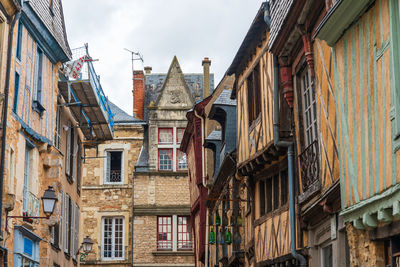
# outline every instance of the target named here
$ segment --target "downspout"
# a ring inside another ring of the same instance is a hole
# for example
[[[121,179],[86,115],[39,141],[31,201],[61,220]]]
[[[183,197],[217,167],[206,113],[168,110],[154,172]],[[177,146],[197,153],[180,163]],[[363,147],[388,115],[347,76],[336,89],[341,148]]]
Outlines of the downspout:
[[[204,118],[198,115],[196,110],[194,108],[194,115],[201,120],[201,130],[202,150],[202,177],[203,185],[206,189],[205,172],[205,163],[204,158],[205,160],[204,151],[204,126]],[[208,231],[209,227],[208,212],[208,208],[206,211],[206,230],[204,234],[205,234],[205,267],[208,267],[208,236],[209,232]]]
[[[295,209],[295,200],[294,177],[294,146],[293,142],[289,141],[284,141],[280,140],[279,131],[280,133],[279,112],[279,69],[277,56],[274,56],[274,88],[273,92],[274,100],[274,123],[273,127],[274,141],[274,145],[278,147],[284,147],[288,148],[287,157],[288,155],[288,172],[289,194],[289,202],[290,222],[291,244],[291,255],[300,262],[300,266],[304,267],[308,265],[307,264],[304,256],[296,251],[296,232]]]
[[[12,51],[13,47],[12,46],[14,27],[16,22],[20,16],[20,9],[18,9],[12,21],[8,36],[8,45],[7,58],[6,77],[4,93],[3,113],[2,130],[2,136],[0,167],[0,232],[2,237],[3,235],[1,224],[2,220],[3,200],[4,175],[5,153],[6,144],[7,124],[8,106],[9,90],[9,86],[11,67]]]
[[[131,227],[131,266],[134,266],[134,254],[133,250],[134,246],[134,205],[134,198],[135,194],[134,190],[135,176],[135,172],[133,172],[132,175],[132,210]]]

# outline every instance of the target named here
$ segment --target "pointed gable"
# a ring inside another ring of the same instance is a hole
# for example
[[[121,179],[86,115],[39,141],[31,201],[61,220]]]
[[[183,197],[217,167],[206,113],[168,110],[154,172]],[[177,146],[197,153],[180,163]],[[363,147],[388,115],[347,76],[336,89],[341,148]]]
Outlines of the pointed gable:
[[[192,94],[184,78],[184,76],[176,56],[174,56],[162,88],[160,93],[155,104],[158,109],[169,108],[191,108],[194,103],[194,99]]]

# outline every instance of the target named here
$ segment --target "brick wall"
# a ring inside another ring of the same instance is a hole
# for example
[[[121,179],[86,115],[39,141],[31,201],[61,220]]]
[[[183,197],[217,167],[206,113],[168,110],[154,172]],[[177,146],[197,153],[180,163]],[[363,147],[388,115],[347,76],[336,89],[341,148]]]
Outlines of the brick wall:
[[[139,70],[141,71],[134,71],[133,74],[134,79],[133,82],[133,104],[133,113],[138,119],[143,120],[144,116],[144,97],[145,93],[144,86],[144,75],[143,71]]]

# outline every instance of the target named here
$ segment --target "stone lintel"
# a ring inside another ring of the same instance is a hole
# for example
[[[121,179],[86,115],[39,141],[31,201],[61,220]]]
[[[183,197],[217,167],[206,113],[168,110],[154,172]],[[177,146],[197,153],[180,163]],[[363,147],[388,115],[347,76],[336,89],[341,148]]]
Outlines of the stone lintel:
[[[189,205],[185,205],[175,206],[177,205],[171,206],[165,206],[145,205],[139,205],[141,206],[136,205],[135,207],[134,205],[134,214],[135,216],[142,215],[189,215],[190,213],[190,207]]]

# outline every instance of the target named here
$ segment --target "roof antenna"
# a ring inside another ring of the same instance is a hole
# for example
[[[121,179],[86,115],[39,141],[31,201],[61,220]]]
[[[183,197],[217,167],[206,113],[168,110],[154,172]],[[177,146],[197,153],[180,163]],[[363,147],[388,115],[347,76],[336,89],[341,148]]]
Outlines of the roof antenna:
[[[130,50],[126,48],[123,49],[131,53],[131,59],[132,77],[132,83],[133,101],[133,111],[136,109],[134,108],[135,102],[135,98],[134,100],[135,94],[135,86],[134,69],[134,62],[135,60],[139,60],[143,63],[144,62],[143,57],[139,52],[135,52]],[[134,115],[135,118],[136,116],[136,114],[132,114]]]

